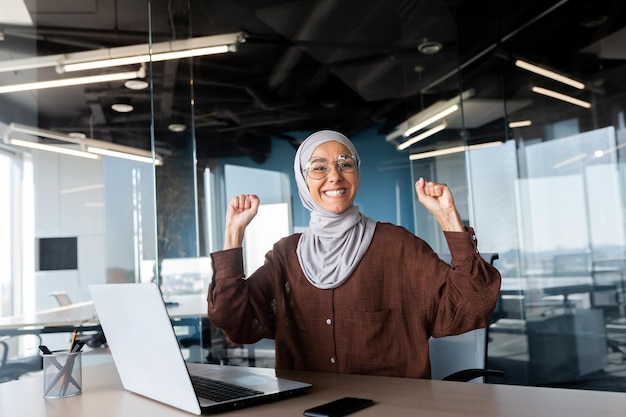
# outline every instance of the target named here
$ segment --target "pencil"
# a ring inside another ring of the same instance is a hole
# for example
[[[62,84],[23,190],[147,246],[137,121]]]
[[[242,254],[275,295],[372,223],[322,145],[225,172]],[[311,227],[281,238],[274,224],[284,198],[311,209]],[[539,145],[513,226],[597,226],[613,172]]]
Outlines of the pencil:
[[[61,375],[59,386],[59,395],[65,395],[67,388],[68,383],[67,378],[69,374],[70,377],[72,372],[74,361],[74,356],[67,358],[65,364],[61,370],[60,377]],[[74,329],[72,336],[68,353],[72,353],[77,336],[77,329]]]
[[[77,335],[77,330],[76,328],[73,332],[70,345],[68,352],[72,352],[74,345],[76,341]]]

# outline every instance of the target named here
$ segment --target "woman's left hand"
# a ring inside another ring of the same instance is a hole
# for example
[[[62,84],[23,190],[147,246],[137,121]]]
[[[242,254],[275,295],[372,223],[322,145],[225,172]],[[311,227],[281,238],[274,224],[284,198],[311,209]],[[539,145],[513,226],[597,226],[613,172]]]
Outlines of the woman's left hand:
[[[419,202],[433,215],[444,231],[465,231],[459,212],[456,208],[453,196],[447,185],[430,181],[426,181],[423,177],[416,182],[415,187]]]

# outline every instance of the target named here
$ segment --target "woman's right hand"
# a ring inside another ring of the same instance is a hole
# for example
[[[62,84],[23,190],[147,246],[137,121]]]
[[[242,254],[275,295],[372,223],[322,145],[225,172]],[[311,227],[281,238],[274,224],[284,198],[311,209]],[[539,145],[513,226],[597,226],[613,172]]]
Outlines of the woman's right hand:
[[[242,246],[245,229],[257,214],[260,201],[257,195],[251,194],[241,194],[233,198],[230,202],[227,208],[226,219],[226,229],[225,234],[224,249],[230,249]]]

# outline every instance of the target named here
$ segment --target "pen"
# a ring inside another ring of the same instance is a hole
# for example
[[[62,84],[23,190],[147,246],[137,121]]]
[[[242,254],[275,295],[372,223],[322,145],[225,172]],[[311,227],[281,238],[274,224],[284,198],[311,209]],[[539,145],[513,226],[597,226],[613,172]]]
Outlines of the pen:
[[[80,352],[85,343],[85,342],[81,340],[77,340],[74,345],[71,352],[72,353]]]

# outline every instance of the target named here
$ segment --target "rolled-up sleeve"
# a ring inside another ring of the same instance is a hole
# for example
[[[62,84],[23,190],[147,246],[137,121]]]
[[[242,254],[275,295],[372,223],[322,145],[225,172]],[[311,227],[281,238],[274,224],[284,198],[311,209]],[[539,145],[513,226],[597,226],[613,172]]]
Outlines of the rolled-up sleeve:
[[[208,316],[213,325],[222,330],[230,340],[236,343],[253,343],[263,338],[273,337],[272,320],[263,296],[255,293],[253,286],[244,278],[243,255],[241,247],[212,253],[211,257],[213,264],[213,274],[207,295],[208,305]],[[263,281],[263,274],[261,268],[249,280]]]
[[[444,232],[451,254],[451,268],[438,263],[435,270],[436,279],[432,283],[437,286],[437,299],[433,300],[435,307],[435,316],[432,329],[432,336],[437,337],[452,334],[459,334],[470,330],[488,325],[500,291],[501,277],[499,271],[481,256],[478,250],[478,243],[476,235],[472,228],[466,228],[466,232]]]

